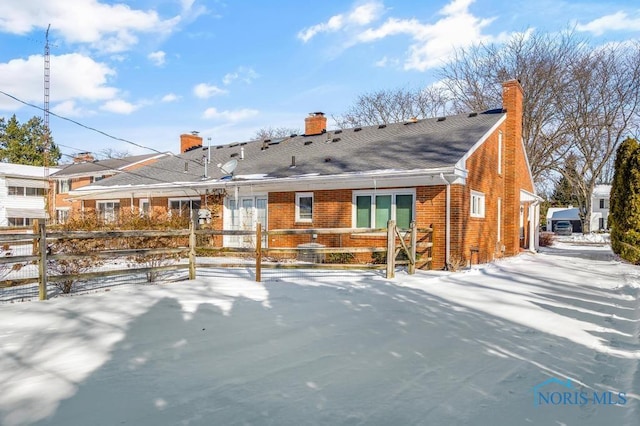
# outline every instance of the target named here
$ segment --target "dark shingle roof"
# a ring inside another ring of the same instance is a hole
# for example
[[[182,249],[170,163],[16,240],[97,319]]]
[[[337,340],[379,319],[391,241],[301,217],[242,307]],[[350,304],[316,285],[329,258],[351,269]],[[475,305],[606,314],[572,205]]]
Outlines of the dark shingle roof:
[[[402,170],[431,169],[454,166],[505,114],[501,110],[493,110],[485,113],[473,114],[462,114],[440,118],[425,119],[410,123],[402,123],[329,131],[325,134],[309,136],[301,135],[270,141],[253,141],[211,147],[211,162],[208,168],[208,177],[219,180],[223,175],[218,166],[234,158],[239,159],[234,175],[240,179],[243,175],[263,175],[270,178],[279,178],[310,174],[329,175],[393,169]],[[208,147],[201,147],[177,156],[168,157],[148,166],[98,182],[96,186],[157,184],[163,182],[192,182],[201,181],[204,175],[204,159],[207,155]],[[295,156],[295,168],[291,168],[292,156]],[[244,149],[244,159],[240,160],[241,149]]]
[[[92,175],[120,170],[127,167],[163,154],[154,153],[134,156],[130,156],[122,158],[113,158],[88,162],[74,163],[64,167],[63,169],[51,175],[52,178],[60,177],[64,177],[82,175]]]

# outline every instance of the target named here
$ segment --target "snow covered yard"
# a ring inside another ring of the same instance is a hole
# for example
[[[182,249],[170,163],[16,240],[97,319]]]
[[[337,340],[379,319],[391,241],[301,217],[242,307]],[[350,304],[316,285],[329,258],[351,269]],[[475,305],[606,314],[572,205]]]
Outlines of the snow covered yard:
[[[40,424],[45,425],[268,425],[396,425],[425,424],[486,425],[553,424],[582,425],[638,425],[640,417],[640,268],[616,262],[607,246],[578,246],[561,243],[536,255],[526,254],[471,271],[453,274],[420,272],[412,277],[400,272],[392,282],[373,272],[263,271],[264,283],[255,283],[244,270],[199,269],[196,281],[152,286],[124,286],[105,292],[50,300],[0,305],[0,423],[4,425]]]

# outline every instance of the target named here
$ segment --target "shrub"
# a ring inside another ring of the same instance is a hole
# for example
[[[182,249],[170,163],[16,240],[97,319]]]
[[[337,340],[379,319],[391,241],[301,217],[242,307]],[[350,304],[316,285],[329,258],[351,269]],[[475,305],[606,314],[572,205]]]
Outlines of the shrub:
[[[355,259],[355,255],[352,253],[329,253],[326,257],[326,262],[329,263],[342,264],[346,264],[353,263]]]
[[[539,246],[542,247],[547,247],[552,245],[555,240],[555,237],[553,233],[547,232],[541,232],[539,235]]]

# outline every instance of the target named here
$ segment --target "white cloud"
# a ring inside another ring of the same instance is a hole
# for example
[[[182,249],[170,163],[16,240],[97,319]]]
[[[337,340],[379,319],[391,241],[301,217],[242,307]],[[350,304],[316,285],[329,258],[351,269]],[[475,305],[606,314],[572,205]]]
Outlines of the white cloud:
[[[200,83],[195,86],[193,90],[194,95],[199,98],[205,99],[213,96],[225,94],[227,93],[227,91],[218,87],[214,85],[210,85],[206,83]]]
[[[100,108],[101,110],[119,114],[123,114],[127,115],[131,113],[140,108],[140,105],[135,105],[123,100],[115,99],[116,100],[111,100],[104,103]]]
[[[164,51],[157,51],[151,53],[147,55],[147,57],[153,64],[157,66],[161,66],[165,64],[165,60],[166,54]]]
[[[227,73],[223,78],[223,84],[228,85],[232,83],[233,81],[238,80],[243,82],[249,84],[254,80],[260,76],[251,68],[245,67],[240,66],[235,72],[231,73]]]
[[[62,55],[51,55],[50,60],[52,77],[51,82],[50,100],[52,104],[70,100],[91,102],[96,101],[108,100],[117,97],[118,89],[109,85],[109,80],[115,75],[115,71],[106,65],[81,54],[74,53]],[[33,55],[25,59],[14,59],[6,63],[0,63],[0,81],[5,82],[5,87],[10,87],[11,94],[27,102],[41,104],[43,96],[42,80],[43,76],[43,57],[38,55]],[[0,98],[0,109],[9,109],[8,105],[4,99]]]
[[[374,66],[382,68],[391,66],[395,66],[394,67],[399,65],[399,60],[395,58],[390,58],[386,56],[384,56],[384,57],[374,63]]]
[[[491,36],[482,34],[482,30],[492,22],[492,18],[484,19],[476,17],[469,12],[469,6],[476,0],[452,0],[439,11],[441,18],[434,23],[423,23],[416,19],[406,19],[390,18],[377,28],[370,28],[361,32],[350,44],[369,43],[396,35],[406,35],[410,37],[411,41],[404,64],[404,69],[423,71],[440,65],[452,55],[457,48],[466,47],[478,42],[492,40]]]
[[[179,100],[180,98],[178,95],[171,93],[164,95],[161,100],[163,102],[173,102]]]
[[[205,110],[203,114],[203,118],[208,119],[213,119],[229,121],[234,122],[241,121],[251,117],[256,116],[259,112],[258,110],[250,109],[244,109],[230,110],[218,111],[216,108],[212,107]]]
[[[618,11],[618,12],[608,15],[603,16],[585,24],[578,24],[575,28],[579,31],[590,32],[598,36],[611,31],[639,31],[640,27],[640,16],[634,18],[629,16],[623,11]]]
[[[60,103],[56,105],[51,108],[51,112],[64,117],[80,117],[88,115],[88,112],[77,106],[76,102],[72,100],[68,100]]]
[[[298,33],[297,37],[306,43],[318,34],[326,32],[334,32],[355,27],[367,25],[376,20],[382,15],[384,8],[381,2],[376,1],[372,1],[356,7],[348,13],[335,15],[330,18],[327,22],[317,24],[302,30]]]
[[[0,19],[0,31],[22,35],[37,29],[45,30],[50,23],[53,37],[59,37],[70,43],[81,43],[102,51],[114,53],[127,50],[138,41],[137,33],[169,34],[181,20],[180,16],[164,19],[160,18],[156,11],[132,9],[128,4],[108,4],[95,0],[74,0],[72,7],[67,1],[31,0],[26,1],[12,2],[11,7],[4,7]]]

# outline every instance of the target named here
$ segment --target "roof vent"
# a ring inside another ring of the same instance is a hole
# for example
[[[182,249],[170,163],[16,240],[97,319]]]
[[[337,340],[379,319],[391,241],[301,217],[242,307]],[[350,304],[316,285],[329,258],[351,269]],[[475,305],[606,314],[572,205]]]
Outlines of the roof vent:
[[[362,130],[362,129],[361,127],[357,127],[353,129],[354,132],[358,132]]]
[[[335,129],[334,134],[338,134],[342,133],[342,130],[336,130]]]
[[[446,117],[438,117],[437,120],[439,122],[445,121],[446,119]]]
[[[468,117],[475,117],[479,114],[476,112],[473,112],[469,113]]]
[[[330,141],[333,142],[338,142],[342,139],[338,137],[339,138],[334,138]]]
[[[308,140],[304,142],[305,147],[307,145],[309,145],[313,143],[313,141],[309,140]]]
[[[387,127],[387,125],[385,124],[380,124],[378,127],[378,129],[382,129]]]
[[[230,144],[229,147],[234,147],[239,146],[239,143],[232,143],[234,144]]]
[[[294,133],[289,136],[292,138],[294,138],[298,136],[298,134]]]
[[[221,149],[225,146],[221,145],[219,145],[215,147],[217,148],[215,149]]]
[[[239,153],[232,153],[230,156],[231,158],[238,157],[239,155]]]
[[[326,157],[324,160],[324,162],[331,162],[331,158],[330,157]]]
[[[266,139],[262,142],[267,143],[271,142],[271,139]]]

